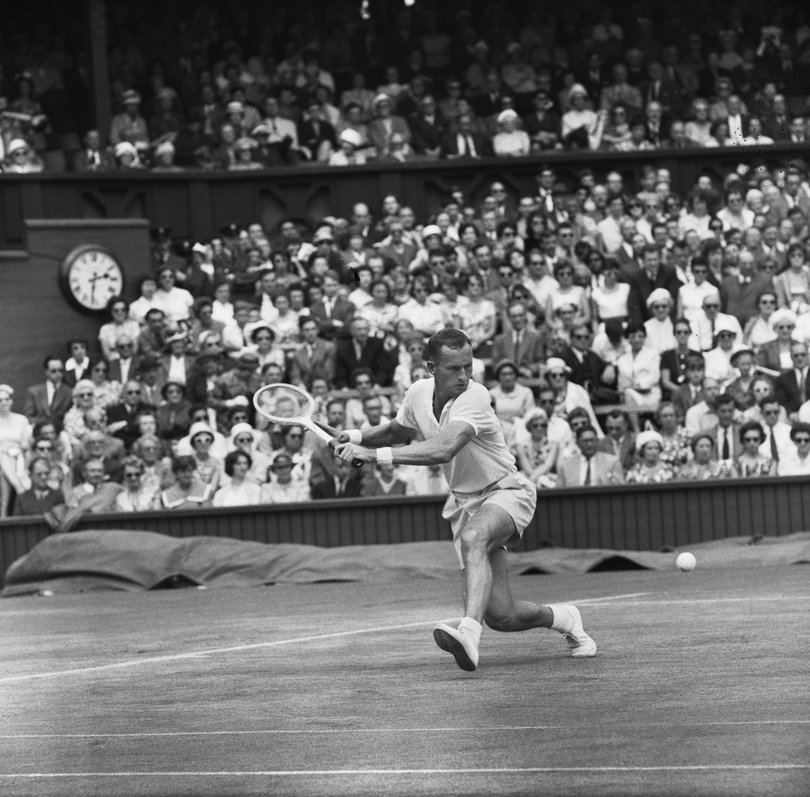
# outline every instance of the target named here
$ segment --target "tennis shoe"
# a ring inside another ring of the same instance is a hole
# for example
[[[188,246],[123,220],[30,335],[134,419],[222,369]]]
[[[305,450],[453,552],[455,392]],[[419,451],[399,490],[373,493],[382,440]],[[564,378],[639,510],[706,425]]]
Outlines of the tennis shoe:
[[[559,631],[564,637],[573,657],[594,657],[597,652],[596,642],[584,631],[580,612],[574,605],[551,605],[554,616],[552,628]]]
[[[461,669],[471,672],[476,670],[479,658],[478,647],[474,640],[460,631],[440,622],[434,629],[433,633],[434,639],[439,648],[452,654],[455,658],[456,662]]]

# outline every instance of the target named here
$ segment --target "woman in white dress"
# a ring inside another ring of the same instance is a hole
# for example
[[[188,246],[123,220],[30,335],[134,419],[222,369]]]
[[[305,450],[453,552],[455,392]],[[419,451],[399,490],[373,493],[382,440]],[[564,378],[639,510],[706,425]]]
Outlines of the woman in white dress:
[[[661,400],[660,377],[660,356],[656,350],[646,345],[646,332],[645,327],[631,323],[625,330],[625,335],[630,345],[630,351],[620,357],[617,363],[618,375],[618,388],[628,409],[631,425],[636,432],[640,431],[639,413],[656,413]]]
[[[230,483],[219,488],[213,496],[213,507],[232,507],[258,504],[261,500],[261,489],[259,485],[247,478],[249,472],[252,466],[252,457],[242,450],[236,450],[228,453],[225,458],[224,465],[225,474],[230,478]]]
[[[12,412],[14,390],[9,385],[3,384],[0,388],[0,519],[9,515],[9,506],[13,490],[18,494],[30,489],[30,480],[26,466],[26,456],[31,446],[32,432],[30,422],[23,414]]]
[[[620,266],[614,258],[605,258],[600,273],[596,278],[594,286],[591,291],[592,316],[597,332],[603,329],[604,322],[611,319],[622,321],[626,320],[628,313],[627,306],[630,288],[629,283],[619,282]]]
[[[575,269],[567,260],[561,260],[554,266],[554,276],[558,283],[557,287],[550,293],[546,310],[546,319],[553,319],[557,311],[564,306],[573,305],[577,308],[575,323],[590,324],[590,308],[586,289],[581,286],[574,284]]]
[[[657,351],[659,355],[668,350],[675,348],[677,344],[674,334],[674,327],[670,314],[673,302],[670,292],[663,288],[658,288],[651,293],[647,300],[647,305],[653,314],[652,318],[644,322],[647,338],[646,345],[651,347]]]
[[[772,291],[765,291],[759,295],[757,302],[757,314],[751,317],[746,324],[744,330],[744,343],[756,351],[763,345],[776,339],[777,335],[771,323],[771,317],[777,308],[778,299],[776,293]]]
[[[287,293],[278,293],[273,300],[273,304],[277,312],[274,319],[270,323],[270,327],[275,335],[275,343],[287,356],[291,355],[300,343],[299,336],[299,313],[291,308],[289,297]]]
[[[520,157],[530,154],[531,148],[530,138],[526,132],[518,129],[519,116],[513,109],[505,109],[497,117],[498,131],[493,138],[493,151],[496,156],[503,156]]]
[[[391,289],[386,281],[380,279],[372,282],[369,290],[373,300],[357,310],[354,316],[366,320],[369,324],[371,336],[376,337],[388,335],[393,333],[399,308],[391,300]]]
[[[429,280],[424,277],[420,276],[415,278],[411,290],[411,298],[399,308],[398,318],[405,318],[411,321],[416,329],[424,335],[428,337],[444,327],[444,318],[440,306],[430,299],[431,288]]]
[[[497,322],[497,310],[495,304],[484,296],[484,284],[481,277],[474,273],[467,276],[465,285],[462,281],[462,292],[468,301],[465,307],[461,308],[460,316],[461,328],[470,338],[474,352],[481,347],[491,341],[495,334]]]

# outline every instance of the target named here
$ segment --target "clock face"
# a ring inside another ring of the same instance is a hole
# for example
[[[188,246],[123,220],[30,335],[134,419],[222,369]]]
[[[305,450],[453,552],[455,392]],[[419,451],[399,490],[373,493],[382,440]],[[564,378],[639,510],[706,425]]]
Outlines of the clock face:
[[[104,310],[111,297],[123,294],[123,272],[121,266],[111,253],[102,247],[87,245],[71,252],[63,263],[63,283],[69,297],[82,309],[92,311]]]

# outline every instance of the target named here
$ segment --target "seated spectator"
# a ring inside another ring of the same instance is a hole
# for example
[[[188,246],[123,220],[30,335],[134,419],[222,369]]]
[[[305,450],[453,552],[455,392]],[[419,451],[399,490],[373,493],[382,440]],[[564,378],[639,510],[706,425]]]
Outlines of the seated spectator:
[[[788,268],[776,276],[773,281],[779,307],[789,309],[798,316],[810,310],[810,280],[808,264],[806,262],[806,253],[805,246],[800,243],[793,243],[787,249],[787,258]]]
[[[18,138],[10,141],[6,147],[6,156],[2,164],[2,169],[3,173],[24,174],[39,173],[45,170],[44,163],[40,157],[34,151],[25,140]]]
[[[766,372],[778,376],[780,372],[792,369],[792,358],[791,353],[797,319],[795,314],[789,310],[781,308],[771,314],[769,320],[770,325],[776,336],[775,339],[761,345],[756,355],[757,365]]]
[[[129,305],[123,297],[115,296],[108,301],[106,310],[111,320],[102,325],[97,335],[103,356],[108,360],[118,359],[119,355],[117,348],[117,340],[123,337],[133,341],[138,341],[141,332],[139,323],[129,316]],[[137,353],[137,343],[133,348],[133,353]]]
[[[761,424],[756,421],[749,421],[739,426],[739,436],[742,446],[742,450],[737,459],[736,465],[738,473],[742,478],[756,478],[776,475],[777,467],[776,461],[761,452],[760,448],[765,441],[765,434]]]
[[[742,346],[737,344],[737,332],[734,326],[721,321],[715,326],[715,346],[704,354],[706,374],[724,385],[736,378],[737,373],[731,362],[732,357],[736,350]]]
[[[191,403],[186,397],[186,386],[178,382],[168,381],[161,387],[161,395],[163,402],[156,408],[155,415],[158,435],[165,440],[174,441],[178,440],[187,434],[191,424]]]
[[[86,340],[76,338],[68,341],[67,347],[70,357],[65,361],[64,381],[67,386],[75,386],[77,382],[83,378],[89,378],[89,370],[91,362],[88,352],[89,347]]]
[[[526,305],[519,302],[514,302],[507,308],[507,317],[511,328],[494,338],[492,352],[492,360],[497,363],[503,360],[509,360],[516,363],[520,375],[524,377],[538,376],[542,362],[545,360],[545,343],[540,333],[532,328],[528,327],[528,317]]]
[[[55,489],[48,484],[52,470],[52,464],[48,458],[37,455],[29,463],[28,470],[31,482],[31,488],[18,493],[15,498],[13,512],[14,516],[41,515],[54,508],[65,503],[65,498],[61,489]]]
[[[697,318],[701,317],[705,298],[710,297],[716,297],[718,288],[708,280],[709,270],[707,262],[701,257],[697,257],[692,260],[689,277],[685,283],[681,285],[678,292],[677,307],[678,315],[687,319],[690,323],[694,323]]]
[[[676,477],[676,472],[671,463],[666,460],[662,459],[663,439],[657,431],[642,431],[636,437],[636,451],[639,461],[629,469],[626,475],[626,482],[630,484],[655,484],[673,481]]]
[[[743,339],[744,344],[748,345],[756,352],[765,344],[775,340],[777,336],[770,322],[770,318],[776,310],[778,300],[776,294],[771,291],[765,291],[757,298],[757,314],[752,316],[745,325]]]
[[[571,86],[568,91],[568,101],[571,107],[563,114],[561,128],[561,139],[566,148],[587,150],[599,148],[607,119],[607,111],[596,113],[588,107],[588,93],[584,86],[578,83]]]
[[[622,484],[624,479],[620,463],[617,457],[597,450],[598,438],[597,430],[592,424],[585,423],[576,430],[576,450],[561,454],[557,467],[559,487],[596,486]]]
[[[115,499],[115,510],[121,512],[147,511],[152,508],[159,488],[152,480],[144,480],[145,467],[139,456],[131,455],[124,458],[122,462],[123,470],[123,481],[124,489],[118,493]]]
[[[674,325],[671,317],[673,305],[673,299],[669,291],[664,288],[657,288],[647,297],[646,305],[653,315],[644,322],[644,327],[647,334],[646,344],[654,349],[661,355],[666,351],[674,349],[677,345],[674,333]]]
[[[501,112],[497,117],[498,131],[493,138],[492,143],[494,155],[499,156],[523,157],[529,154],[531,150],[531,144],[528,134],[523,130],[518,128],[520,118],[514,110],[510,109]]]
[[[636,462],[636,434],[630,430],[629,417],[625,411],[618,409],[613,409],[607,415],[604,420],[606,435],[598,442],[598,450],[614,455],[618,458],[624,472],[628,471]]]
[[[686,122],[685,129],[685,134],[690,143],[696,147],[701,147],[717,145],[712,135],[712,123],[709,117],[709,104],[704,98],[697,98],[692,102],[691,115],[691,119]]]
[[[679,421],[675,406],[672,402],[662,402],[656,415],[656,423],[663,442],[663,448],[661,454],[661,459],[670,464],[677,474],[681,468],[691,458],[690,437],[684,426]]]
[[[639,418],[639,414],[650,414],[656,411],[661,400],[660,377],[660,354],[646,344],[646,328],[631,323],[626,328],[625,335],[630,345],[630,351],[617,361],[618,381],[618,390],[623,402],[628,408],[632,428],[637,432],[641,429]]]
[[[359,471],[352,468],[351,464],[344,461],[338,457],[334,455],[334,475],[327,478],[310,481],[310,490],[312,499],[351,498],[360,496],[362,489],[362,481]]]
[[[790,438],[793,444],[787,451],[781,452],[777,468],[777,476],[796,476],[810,474],[810,424],[798,422],[793,424],[790,434]]]
[[[171,141],[163,141],[154,147],[154,162],[151,169],[153,172],[164,173],[173,173],[185,171],[183,167],[175,164],[176,147]]]
[[[518,469],[533,482],[538,489],[550,488],[556,486],[556,476],[554,472],[559,453],[559,447],[557,443],[550,440],[548,435],[549,419],[545,410],[540,407],[532,407],[523,418],[521,424],[517,425],[512,449],[516,458]]]
[[[693,436],[691,444],[693,459],[682,467],[678,476],[679,481],[702,481],[737,477],[736,467],[730,460],[720,460],[715,457],[715,438],[704,431]]]
[[[740,347],[733,351],[730,360],[730,365],[735,371],[735,378],[726,384],[724,392],[734,397],[736,409],[742,412],[756,405],[756,399],[752,391],[755,376],[754,369],[754,353],[752,349],[745,347]]]
[[[176,273],[173,267],[161,267],[157,272],[158,287],[153,298],[154,306],[163,311],[171,324],[189,320],[194,303],[194,299],[191,293],[185,289],[176,286]]]
[[[793,341],[790,347],[791,367],[780,374],[774,381],[774,391],[777,399],[790,415],[798,413],[800,406],[810,398],[810,369],[808,361],[808,347],[806,343],[798,341]]]
[[[558,261],[554,267],[554,277],[559,285],[551,291],[546,308],[546,318],[553,318],[558,310],[564,306],[573,305],[576,309],[575,319],[578,323],[590,323],[590,309],[587,289],[574,283],[575,272],[571,263],[564,259]]]
[[[408,319],[420,333],[428,337],[444,327],[444,320],[440,306],[430,299],[431,286],[428,276],[417,276],[414,280],[410,292],[411,298],[399,308],[399,317]]]
[[[498,384],[489,390],[494,411],[504,430],[507,440],[511,439],[515,419],[524,417],[535,405],[534,399],[531,389],[518,383],[518,366],[513,360],[503,360],[495,365],[493,373]]]
[[[140,382],[130,379],[125,385],[122,396],[122,401],[107,408],[107,433],[122,441],[127,451],[140,434],[137,419],[141,413],[150,411],[152,407],[143,401],[143,389]]]
[[[580,323],[573,326],[570,337],[570,343],[559,352],[560,357],[570,369],[569,380],[585,388],[593,404],[615,403],[620,399],[617,390],[617,373],[615,367],[601,359],[590,347],[592,340],[591,330],[588,325]]]
[[[230,482],[226,485],[219,487],[213,498],[213,507],[223,507],[252,505],[260,503],[260,486],[254,481],[247,478],[253,464],[251,456],[243,450],[233,450],[226,455],[224,465],[225,474],[230,478]]]
[[[73,388],[73,406],[65,413],[63,429],[69,438],[72,449],[78,447],[88,430],[85,420],[85,414],[96,407],[95,400],[95,388],[93,382],[88,379],[79,381]]]
[[[352,386],[358,393],[357,397],[351,397],[346,401],[345,410],[347,428],[354,429],[360,429],[367,420],[364,409],[366,399],[374,397],[379,401],[382,413],[386,416],[390,416],[391,406],[387,398],[376,393],[373,373],[370,368],[360,366],[355,369],[351,374]]]
[[[370,325],[363,318],[356,318],[351,321],[350,330],[351,337],[347,340],[341,340],[336,344],[334,385],[338,388],[344,388],[349,386],[354,372],[359,368],[365,368],[371,372],[374,384],[385,387],[391,384],[393,377],[394,365],[382,338],[371,338],[370,333]]]
[[[212,506],[211,496],[213,492],[213,488],[196,477],[196,461],[194,457],[184,455],[175,457],[172,461],[172,470],[176,482],[156,495],[154,508],[162,510],[193,509],[200,509]]]
[[[122,441],[108,434],[101,428],[91,428],[85,434],[80,447],[74,450],[72,463],[73,471],[73,483],[78,485],[83,477],[84,464],[91,459],[101,460],[104,466],[104,479],[121,483],[121,463],[126,453],[124,445]]]
[[[393,465],[385,463],[377,463],[370,478],[362,489],[362,495],[366,497],[393,496],[403,496],[407,494],[407,482],[401,478]]]
[[[191,455],[195,462],[196,479],[211,487],[212,494],[218,487],[223,473],[223,464],[221,460],[211,455],[211,448],[214,442],[214,436],[213,431],[207,423],[201,422],[195,422],[189,430],[189,441],[191,449]]]
[[[602,258],[601,254],[596,253],[601,262],[601,267],[590,293],[591,317],[596,325],[600,325],[609,320],[626,321],[628,314],[628,301],[630,286],[625,282],[619,282],[621,272],[618,262],[613,258]]]
[[[597,430],[597,436],[601,438],[603,436],[587,392],[583,387],[569,381],[570,369],[563,360],[557,357],[550,357],[546,362],[543,376],[547,379],[550,387],[554,392],[555,399],[554,412],[564,418],[569,418],[574,409],[581,409],[590,421],[592,426]]]
[[[293,478],[293,460],[285,451],[280,451],[273,460],[267,475],[268,481],[260,486],[260,503],[302,503],[310,500],[310,487],[307,479],[299,478]]]
[[[86,132],[82,140],[83,148],[74,153],[72,163],[74,172],[109,172],[114,170],[116,166],[114,156],[106,149],[101,147],[101,139],[99,131],[94,128]]]
[[[231,451],[242,451],[250,456],[252,463],[247,475],[248,480],[260,485],[265,481],[268,467],[271,463],[271,455],[259,449],[259,442],[262,434],[245,422],[237,422],[231,428],[228,444]],[[221,480],[221,485],[226,486],[229,482],[229,474],[225,473]]]

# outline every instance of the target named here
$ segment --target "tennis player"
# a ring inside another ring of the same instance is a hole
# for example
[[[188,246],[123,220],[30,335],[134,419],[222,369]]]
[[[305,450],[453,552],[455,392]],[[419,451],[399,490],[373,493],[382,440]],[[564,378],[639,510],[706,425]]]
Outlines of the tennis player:
[[[427,365],[433,378],[416,381],[408,390],[395,420],[374,428],[340,433],[336,449],[343,460],[415,465],[442,464],[451,490],[442,515],[451,522],[454,541],[464,573],[465,615],[457,629],[439,622],[433,632],[437,646],[453,655],[459,667],[470,672],[478,667],[482,621],[496,631],[513,632],[543,627],[561,632],[575,658],[596,656],[597,646],[584,630],[578,608],[564,604],[543,605],[514,599],[508,583],[507,543],[519,539],[534,514],[537,499],[535,486],[516,469],[515,461],[506,444],[500,424],[492,408],[489,392],[484,386],[471,380],[473,358],[469,337],[459,329],[441,329],[431,337],[426,350]]]

